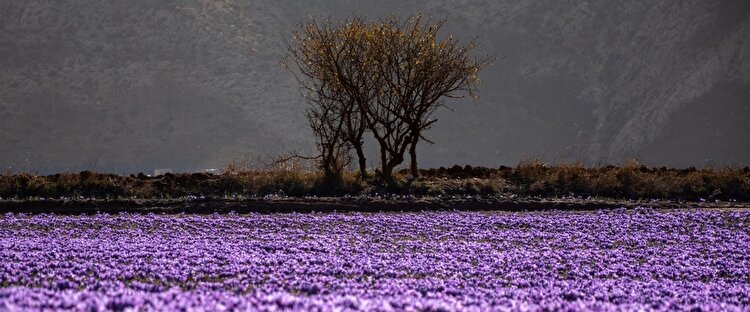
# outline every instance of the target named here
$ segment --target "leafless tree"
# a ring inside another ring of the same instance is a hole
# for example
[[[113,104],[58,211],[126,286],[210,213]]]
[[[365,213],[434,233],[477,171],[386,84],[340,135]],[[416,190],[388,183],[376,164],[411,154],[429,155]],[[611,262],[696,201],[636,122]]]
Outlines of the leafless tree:
[[[480,82],[477,73],[495,58],[489,57],[477,60],[470,55],[477,46],[476,39],[462,45],[452,35],[442,39],[437,38],[445,21],[431,22],[418,15],[402,21],[395,17],[391,17],[385,20],[371,23],[364,27],[371,31],[368,53],[372,54],[372,59],[375,64],[370,70],[374,73],[370,76],[378,78],[379,91],[375,100],[364,106],[367,116],[371,122],[370,128],[381,146],[381,169],[384,175],[389,176],[394,168],[402,162],[405,151],[409,148],[411,173],[415,177],[419,175],[417,163],[416,146],[420,140],[425,140],[423,135],[437,120],[431,116],[443,103],[443,98],[458,98],[467,95],[476,96],[476,86]]]
[[[416,148],[419,141],[424,140],[423,133],[437,121],[431,115],[443,104],[442,99],[462,97],[467,94],[474,96],[479,79],[476,74],[493,59],[474,59],[470,55],[476,47],[476,39],[461,45],[451,36],[439,40],[438,34],[443,25],[443,21],[433,22],[418,15],[402,20],[394,16],[383,20],[369,22],[358,17],[339,23],[314,19],[302,25],[294,34],[292,42],[287,44],[289,57],[299,70],[295,75],[307,98],[319,109],[326,107],[337,117],[333,119],[342,124],[340,131],[333,131],[339,141],[356,150],[361,170],[365,174],[365,159],[363,149],[363,136],[368,130],[379,144],[382,178],[391,180],[394,168],[403,162],[406,149],[410,152],[412,176],[418,176]],[[316,113],[313,118],[320,118]]]
[[[356,96],[340,77],[346,73],[352,74],[356,65],[355,60],[352,56],[354,45],[354,33],[348,32],[346,28],[334,24],[329,20],[312,19],[309,23],[301,25],[299,30],[294,32],[292,42],[287,42],[288,56],[281,61],[294,75],[301,87],[302,93],[310,103],[307,116],[316,137],[321,160],[320,168],[326,172],[337,173],[333,169],[341,165],[341,158],[353,148],[358,156],[359,169],[362,175],[366,175],[366,162],[363,136],[367,129]]]
[[[307,109],[307,117],[310,125],[315,135],[319,150],[319,166],[325,176],[327,181],[333,181],[340,178],[344,169],[348,164],[350,159],[348,155],[349,147],[345,141],[341,140],[345,126],[345,121],[342,115],[338,111],[337,103],[333,101],[321,101],[316,105],[312,106]]]

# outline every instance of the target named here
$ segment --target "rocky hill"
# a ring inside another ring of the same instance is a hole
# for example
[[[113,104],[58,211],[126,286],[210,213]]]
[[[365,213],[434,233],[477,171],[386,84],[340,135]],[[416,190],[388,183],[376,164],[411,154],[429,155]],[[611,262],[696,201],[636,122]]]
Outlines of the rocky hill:
[[[193,1],[29,1],[0,2],[0,166],[16,171],[30,169],[42,172],[86,169],[127,172],[165,168],[188,170],[217,167],[239,158],[260,158],[290,151],[311,152],[312,139],[303,116],[304,104],[291,78],[277,62],[284,52],[283,41],[295,25],[312,15],[343,17],[359,14],[373,17],[420,12],[448,20],[445,31],[467,39],[478,35],[483,55],[495,53],[501,57],[482,74],[481,99],[476,102],[449,102],[451,109],[438,112],[439,121],[429,135],[437,144],[420,146],[425,167],[464,163],[494,166],[516,164],[520,159],[540,157],[548,161],[581,160],[591,163],[616,163],[637,157],[649,165],[694,166],[750,163],[750,53],[750,3],[742,0],[644,1],[475,0],[419,2],[411,1],[348,2],[338,0],[315,4],[280,1],[197,0]]]

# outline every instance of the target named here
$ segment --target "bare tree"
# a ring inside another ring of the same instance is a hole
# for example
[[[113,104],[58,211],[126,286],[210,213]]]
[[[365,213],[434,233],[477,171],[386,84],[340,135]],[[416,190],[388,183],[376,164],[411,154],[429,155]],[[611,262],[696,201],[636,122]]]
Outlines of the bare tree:
[[[384,180],[391,181],[394,168],[403,162],[406,149],[410,151],[412,176],[418,176],[416,145],[424,138],[423,133],[436,122],[430,117],[442,104],[442,99],[473,95],[479,81],[477,74],[492,58],[477,60],[468,55],[476,48],[476,40],[460,45],[451,35],[444,39],[437,38],[443,22],[426,21],[420,16],[410,17],[402,21],[393,16],[384,20],[368,22],[358,17],[337,24],[330,21],[313,19],[294,32],[293,41],[287,44],[291,61],[298,70],[294,75],[302,87],[303,93],[317,110],[327,111],[336,116],[330,119],[341,128],[330,133],[347,146],[356,150],[361,172],[366,173],[363,139],[364,132],[370,131],[380,147],[381,174]],[[308,114],[313,118],[323,118],[324,114]],[[320,128],[312,127],[319,137]]]
[[[437,121],[431,116],[443,103],[443,98],[460,98],[467,94],[474,96],[479,79],[477,73],[494,59],[490,56],[480,60],[473,59],[470,55],[477,46],[476,39],[464,44],[458,43],[452,35],[440,40],[438,34],[445,21],[431,22],[418,15],[401,21],[393,16],[383,21],[373,22],[365,27],[371,31],[368,50],[375,65],[370,70],[374,72],[370,77],[377,77],[380,89],[375,100],[364,106],[371,130],[381,146],[381,170],[386,177],[391,175],[393,168],[403,162],[403,155],[408,147],[411,158],[410,166],[412,175],[416,177],[419,173],[417,164],[416,147],[420,140],[424,140],[423,133]]]
[[[333,101],[322,101],[316,105],[312,106],[307,109],[307,117],[316,139],[320,153],[319,158],[319,167],[323,172],[327,181],[337,181],[342,175],[343,170],[348,164],[350,160],[348,156],[349,147],[347,143],[341,139],[345,121],[341,114],[338,111],[337,103]]]
[[[367,129],[363,120],[357,96],[341,77],[355,72],[356,60],[350,56],[355,53],[355,34],[340,25],[335,25],[329,20],[321,20],[314,19],[307,23],[301,25],[299,30],[294,32],[292,42],[287,42],[288,56],[281,61],[294,75],[301,87],[302,94],[312,104],[308,110],[308,119],[316,137],[321,160],[321,168],[325,171],[340,165],[328,162],[339,161],[344,153],[354,148],[358,158],[359,168],[362,175],[366,175],[366,162],[363,136]],[[363,86],[357,86],[358,89],[367,89]]]

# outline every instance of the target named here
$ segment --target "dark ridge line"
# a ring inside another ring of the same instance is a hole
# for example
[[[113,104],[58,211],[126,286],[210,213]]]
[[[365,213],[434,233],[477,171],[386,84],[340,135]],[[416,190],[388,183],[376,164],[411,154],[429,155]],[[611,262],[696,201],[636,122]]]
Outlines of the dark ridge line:
[[[234,212],[239,214],[256,213],[264,214],[281,213],[381,212],[461,211],[496,211],[519,212],[530,211],[591,211],[621,209],[632,209],[638,207],[661,209],[715,208],[720,209],[733,208],[750,209],[750,203],[675,203],[621,202],[573,201],[515,200],[490,198],[444,199],[431,198],[427,199],[412,198],[408,199],[337,198],[293,198],[273,199],[257,198],[241,200],[207,199],[183,200],[56,200],[34,201],[0,201],[0,214],[11,213],[71,215],[105,213],[109,214],[128,213],[200,214],[227,213]]]

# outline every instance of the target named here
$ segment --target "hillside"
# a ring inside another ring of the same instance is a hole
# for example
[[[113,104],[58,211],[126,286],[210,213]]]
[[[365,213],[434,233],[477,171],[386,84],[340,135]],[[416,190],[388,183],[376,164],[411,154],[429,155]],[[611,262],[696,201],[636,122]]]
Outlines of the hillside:
[[[333,1],[305,6],[287,1],[160,1],[150,2],[96,1],[54,2],[37,0],[0,2],[0,166],[15,171],[30,169],[43,172],[86,169],[127,173],[162,168],[189,170],[218,167],[238,158],[256,159],[289,151],[311,152],[312,141],[303,116],[304,105],[289,75],[277,64],[284,51],[282,42],[294,25],[312,15],[343,17],[358,13],[370,16],[421,11],[448,20],[445,30],[465,39],[479,36],[481,52],[502,57],[482,74],[481,100],[451,103],[452,110],[440,111],[437,125],[427,135],[438,144],[421,146],[424,167],[466,163],[485,165],[515,164],[519,159],[541,157],[549,161],[581,159],[591,163],[618,163],[637,156],[647,165],[686,166],[750,163],[750,123],[750,3],[743,1],[688,1],[670,2],[634,1],[478,0],[417,2],[413,1],[350,2]]]

